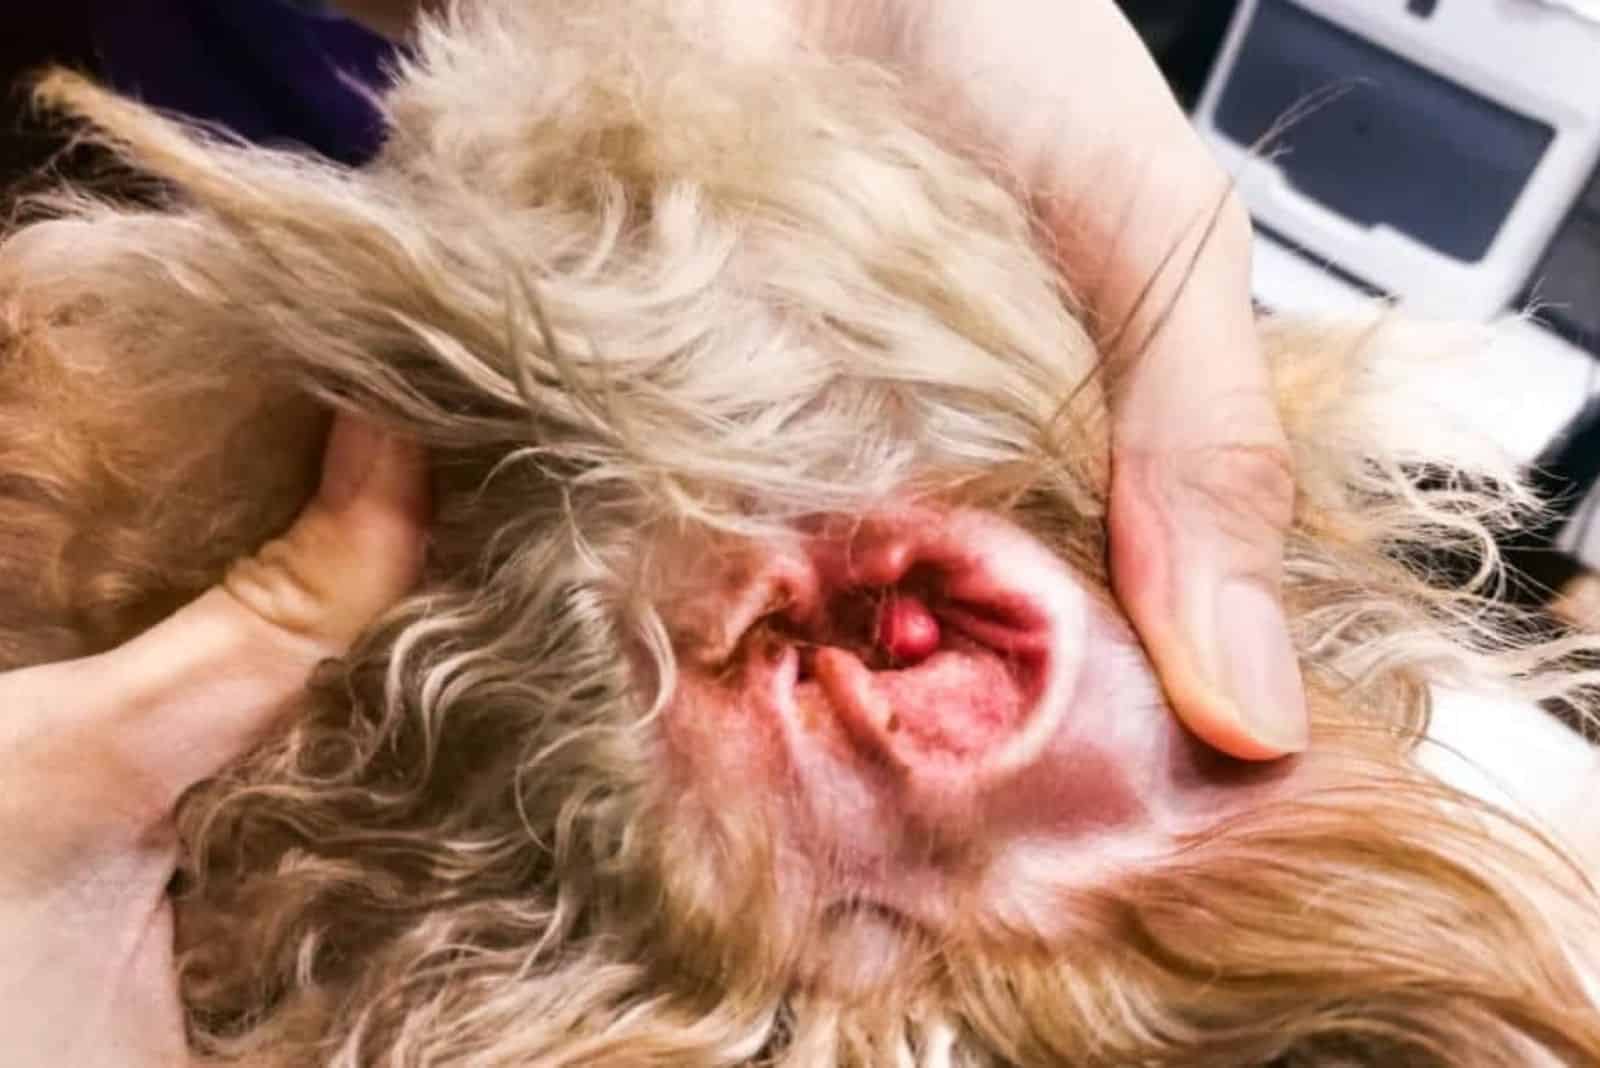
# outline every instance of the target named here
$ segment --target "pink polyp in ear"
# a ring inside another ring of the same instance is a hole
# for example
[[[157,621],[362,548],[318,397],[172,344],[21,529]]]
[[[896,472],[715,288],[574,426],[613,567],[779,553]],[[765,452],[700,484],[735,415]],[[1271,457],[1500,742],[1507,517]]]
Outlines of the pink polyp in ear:
[[[909,594],[891,593],[880,603],[875,626],[875,642],[896,664],[916,664],[930,657],[940,646],[941,632],[938,621],[922,600]]]

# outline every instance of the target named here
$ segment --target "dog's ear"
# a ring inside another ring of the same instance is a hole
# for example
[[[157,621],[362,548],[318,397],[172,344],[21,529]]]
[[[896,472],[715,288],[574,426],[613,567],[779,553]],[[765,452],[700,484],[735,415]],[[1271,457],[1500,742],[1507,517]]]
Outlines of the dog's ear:
[[[1514,456],[1498,443],[1495,425],[1450,402],[1443,382],[1501,383],[1504,398],[1518,398],[1503,335],[1481,326],[1407,321],[1378,305],[1331,320],[1268,319],[1263,323],[1263,343],[1296,468],[1296,508],[1285,559],[1285,597],[1309,667],[1346,679],[1422,692],[1431,681],[1497,690],[1515,675],[1525,698],[1576,691],[1585,681],[1546,666],[1529,672],[1529,648],[1541,639],[1522,612],[1495,600],[1504,575],[1496,538],[1538,518],[1541,508]]]
[[[475,353],[504,351],[504,315],[485,333],[483,317],[454,314],[474,300],[442,301],[440,292],[473,286],[427,209],[367,171],[347,169],[305,155],[250,146],[156,113],[67,71],[55,71],[42,78],[36,90],[43,103],[83,120],[82,138],[105,145],[127,164],[166,186],[162,213],[140,216],[148,231],[141,239],[144,315],[153,303],[186,301],[180,320],[189,336],[207,338],[214,358],[227,358],[229,376],[264,376],[287,382],[336,408],[351,409],[418,439],[448,439],[468,428],[482,439],[481,419],[499,418],[511,437],[525,427],[515,413],[519,387],[509,375],[485,366]],[[56,205],[99,226],[111,226],[118,214],[80,198],[63,197]],[[453,361],[458,355],[473,366],[463,369]]]
[[[1515,343],[1504,332],[1476,324],[1433,322],[1401,317],[1386,305],[1374,305],[1333,318],[1273,317],[1262,320],[1263,343],[1272,357],[1273,379],[1284,423],[1296,449],[1297,475],[1333,474],[1346,483],[1362,465],[1374,462],[1404,466],[1449,464],[1464,476],[1500,485],[1515,503],[1530,503],[1521,493],[1517,459],[1502,446],[1499,430],[1517,402],[1518,361],[1508,349]],[[1441,382],[1471,382],[1472,405],[1453,399],[1467,391],[1441,388]]]
[[[229,563],[281,531],[310,493],[325,416],[308,400],[265,375],[247,336],[224,347],[182,289],[162,276],[184,243],[185,228],[175,220],[100,210],[85,217],[33,224],[0,247],[0,668],[76,656],[118,645],[218,580]]]

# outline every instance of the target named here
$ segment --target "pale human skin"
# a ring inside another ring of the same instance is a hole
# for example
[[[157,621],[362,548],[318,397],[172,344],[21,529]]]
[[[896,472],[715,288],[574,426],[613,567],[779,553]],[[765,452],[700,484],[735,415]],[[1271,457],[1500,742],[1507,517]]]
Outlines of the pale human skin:
[[[0,674],[0,759],[6,786],[0,800],[0,961],[0,1061],[11,1064],[180,1065],[188,1058],[173,964],[172,911],[166,892],[178,855],[171,823],[175,802],[184,790],[238,756],[290,709],[316,663],[338,653],[415,582],[423,558],[428,495],[421,451],[353,422],[341,421],[330,441],[321,490],[290,531],[235,568],[226,581],[138,639],[103,655]]]
[[[1132,27],[1109,0],[1016,0],[980,5],[961,0],[793,0],[806,24],[832,47],[886,61],[924,83],[939,115],[966,114],[969,129],[1022,185],[1049,227],[1065,277],[1084,301],[1119,387],[1112,397],[1115,421],[1110,522],[1112,583],[1183,723],[1201,739],[1236,757],[1265,759],[1305,748],[1308,728],[1303,692],[1278,591],[1284,537],[1291,515],[1293,484],[1283,431],[1272,403],[1249,296],[1251,224],[1228,179],[1189,125]]]
[[[1112,0],[789,0],[803,27],[830,49],[883,61],[924,85],[931,109],[1019,182],[1049,227],[1064,277],[1081,297],[1113,371],[1115,429],[1109,526],[1113,588],[1157,670],[1170,704],[1193,734],[1228,754],[1253,760],[1303,750],[1309,731],[1303,692],[1279,594],[1283,538],[1290,521],[1294,490],[1284,434],[1272,402],[1249,295],[1251,222],[1225,174],[1182,114],[1139,38]],[[340,6],[384,33],[400,35],[419,6],[417,0],[345,0]]]
[[[1055,235],[1065,276],[1083,297],[1120,378],[1111,520],[1116,588],[1183,722],[1204,741],[1240,757],[1272,757],[1305,747],[1305,710],[1276,585],[1292,490],[1283,436],[1271,404],[1248,299],[1249,220],[1173,102],[1132,30],[1108,1],[991,3],[796,0],[801,18],[830,46],[895,61],[947,104],[957,84],[974,132],[991,143],[1036,202]],[[420,458],[406,447],[345,425],[331,450],[324,490],[291,533],[162,626],[110,654],[0,676],[0,749],[9,787],[0,803],[0,960],[0,1047],[9,1063],[174,1064],[187,1057],[171,957],[172,806],[184,789],[236,757],[289,706],[316,662],[338,651],[412,584],[421,561],[425,505]],[[392,33],[403,24],[402,3],[359,5]],[[1230,664],[1212,639],[1226,629],[1249,660]]]

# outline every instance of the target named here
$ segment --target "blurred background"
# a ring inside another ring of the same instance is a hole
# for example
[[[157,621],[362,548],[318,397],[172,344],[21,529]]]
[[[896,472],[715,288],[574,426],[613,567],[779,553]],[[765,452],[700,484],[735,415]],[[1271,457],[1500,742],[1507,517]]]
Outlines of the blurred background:
[[[1600,471],[1600,240],[1600,0],[1119,0],[1198,127],[1234,178],[1257,223],[1254,293],[1262,309],[1338,317],[1387,301],[1414,315],[1481,324],[1486,357],[1440,383],[1440,405],[1492,435],[1532,469],[1557,513],[1551,522],[1510,539],[1505,547],[1527,578],[1517,595],[1535,602],[1579,582],[1600,557],[1595,487]],[[61,131],[31,114],[23,88],[26,72],[55,62],[77,67],[155,105],[216,123],[254,141],[299,144],[340,162],[357,164],[376,150],[382,131],[362,86],[380,86],[391,45],[367,28],[336,16],[324,0],[56,0],[7,13],[0,62],[0,183],[13,190],[41,181],[40,172],[85,174],[96,168],[92,152],[64,152]],[[370,17],[386,0],[347,0]]]

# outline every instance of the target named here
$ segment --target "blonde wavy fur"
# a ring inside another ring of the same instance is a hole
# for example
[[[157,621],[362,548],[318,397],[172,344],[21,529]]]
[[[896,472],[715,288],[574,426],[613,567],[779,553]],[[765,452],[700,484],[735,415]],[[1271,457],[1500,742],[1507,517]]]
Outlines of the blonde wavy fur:
[[[1508,460],[1413,406],[1448,354],[1397,343],[1390,322],[1264,325],[1299,481],[1286,584],[1316,721],[1315,746],[1342,767],[1342,784],[1264,806],[1183,844],[1161,864],[1059,902],[1073,936],[1050,945],[950,936],[878,995],[841,997],[804,982],[764,885],[711,886],[702,843],[675,824],[652,753],[652,718],[675,673],[649,580],[684,542],[759,537],[809,515],[849,514],[912,491],[1012,515],[1102,589],[1109,428],[1094,346],[1043,254],[1026,205],[944,144],[885,71],[816,54],[751,5],[665,0],[481,0],[428,23],[384,103],[392,130],[382,158],[354,172],[192,130],[63,73],[40,89],[166,192],[156,209],[59,192],[0,249],[0,667],[71,655],[121,641],[217,578],[227,562],[282,527],[310,492],[328,406],[359,412],[430,446],[440,511],[426,584],[339,663],[326,666],[303,713],[260,750],[186,800],[179,911],[184,993],[195,1048],[217,1062],[257,1065],[1107,1065],[1171,1066],[1600,1063],[1600,1018],[1586,988],[1600,943],[1595,894],[1555,843],[1413,768],[1433,681],[1583,701],[1587,636],[1550,636],[1494,605],[1494,530],[1523,521],[1532,507]],[[1482,564],[1470,587],[1438,581],[1427,564],[1443,551]],[[761,861],[755,830],[724,845]],[[655,667],[642,685],[630,649]]]

